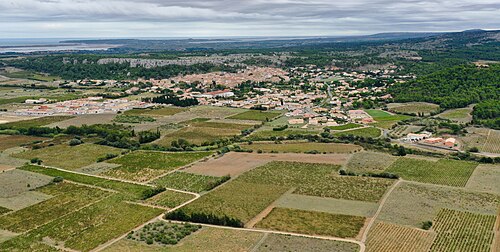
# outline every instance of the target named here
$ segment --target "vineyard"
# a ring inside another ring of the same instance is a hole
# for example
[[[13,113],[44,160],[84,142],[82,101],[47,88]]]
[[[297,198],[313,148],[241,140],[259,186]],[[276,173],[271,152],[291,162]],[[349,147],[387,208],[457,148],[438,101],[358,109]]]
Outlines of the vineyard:
[[[395,251],[404,252],[425,251],[429,250],[436,236],[434,232],[425,231],[418,229],[380,222],[375,227],[370,233],[366,244],[368,252],[376,252]]]
[[[491,247],[494,237],[494,227],[496,219],[496,216],[490,215],[484,215],[458,211],[447,209],[442,209],[438,214],[433,228],[437,233],[436,239],[431,248],[431,251],[465,251],[486,252],[491,251]]]
[[[155,184],[169,188],[194,192],[199,192],[208,191],[212,189],[230,179],[229,176],[220,177],[201,175],[184,172],[175,172],[169,174],[154,181]]]
[[[496,130],[490,130],[488,133],[487,139],[485,143],[483,148],[481,148],[479,149],[485,152],[500,153],[500,131]]]

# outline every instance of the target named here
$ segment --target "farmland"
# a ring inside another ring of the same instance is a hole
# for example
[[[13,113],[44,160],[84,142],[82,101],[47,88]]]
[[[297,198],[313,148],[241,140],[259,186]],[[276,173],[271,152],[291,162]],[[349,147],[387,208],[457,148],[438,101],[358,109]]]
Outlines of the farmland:
[[[338,131],[343,130],[355,129],[356,128],[363,127],[362,125],[353,123],[349,123],[347,124],[335,126],[330,126],[328,127],[329,129]]]
[[[475,170],[465,187],[476,191],[480,191],[487,192],[495,194],[500,194],[500,183],[497,182],[500,181],[500,166],[494,165],[480,164]]]
[[[58,122],[64,121],[73,118],[73,116],[46,116],[48,117],[44,117],[33,119],[25,120],[14,122],[7,123],[3,124],[0,124],[0,129],[12,128],[14,129],[19,128],[23,128],[36,127],[43,126]]]
[[[281,113],[279,112],[266,112],[255,110],[251,110],[239,114],[228,117],[226,118],[230,119],[245,120],[261,121],[265,122],[266,121],[270,121],[275,118],[281,115]]]
[[[376,123],[372,123],[373,126],[382,128],[389,129],[398,122],[412,117],[405,115],[393,115],[387,112],[380,110],[376,110],[372,109],[370,110],[366,110],[367,113],[371,116],[372,116]]]
[[[137,109],[129,110],[124,112],[125,115],[142,116],[152,116],[156,117],[165,116],[169,116],[182,112],[187,111],[187,109],[178,107],[162,107],[164,108],[144,109]]]
[[[298,210],[283,208],[274,208],[263,220],[256,225],[255,227],[281,231],[288,231],[307,234],[316,235],[334,236],[343,238],[350,237],[355,237],[363,226],[365,219],[362,217],[333,214],[321,212]]]
[[[258,248],[257,251],[261,252],[282,251],[289,251],[298,252],[306,250],[318,252],[352,252],[359,251],[359,247],[357,244],[345,242],[326,240],[317,239],[293,236],[270,234]]]
[[[335,136],[343,136],[350,135],[362,137],[367,137],[376,138],[380,136],[381,134],[381,130],[377,128],[373,127],[367,127],[363,128],[357,129],[343,131],[341,132],[334,133]]]
[[[271,129],[267,129],[263,128],[264,129],[258,130],[256,131],[246,138],[250,140],[266,140],[276,138],[281,138],[279,137],[285,138],[291,135],[316,135],[320,133],[321,132],[317,130],[301,129],[295,129],[295,128],[283,130],[284,131],[275,131]]]
[[[183,153],[181,152],[175,153],[153,152],[143,151],[136,151],[114,159],[107,162],[121,165],[120,167],[114,168],[104,173],[104,175],[138,181],[146,181],[162,174],[193,162],[208,156],[212,152],[201,152]]]
[[[388,154],[376,152],[370,152],[359,152],[352,155],[348,162],[346,166],[346,170],[358,173],[382,172],[397,160],[398,158]]]
[[[289,152],[294,153],[314,152],[323,153],[349,153],[361,150],[361,147],[356,145],[350,144],[324,143],[302,142],[288,142],[276,144],[274,143],[267,143],[255,142],[249,145],[241,145],[242,148],[251,150],[256,151],[260,150],[264,152],[280,152],[285,153]]]
[[[48,138],[17,135],[0,135],[0,151],[2,151],[13,147],[22,146],[23,144],[27,144],[40,141],[47,140],[47,139]]]
[[[183,193],[169,190],[167,190],[144,201],[145,203],[149,204],[163,207],[172,208],[176,207],[187,201],[191,200],[194,196],[190,194]]]
[[[462,123],[466,123],[472,121],[472,114],[471,116],[472,111],[472,107],[467,107],[469,108],[463,108],[447,110],[435,116],[437,117],[447,119],[458,122]]]
[[[422,113],[425,115],[430,115],[430,114],[439,110],[439,105],[430,103],[420,102],[411,102],[407,103],[396,103],[388,104],[388,109],[397,113],[412,114],[418,115],[418,114]]]
[[[458,211],[447,209],[442,209],[438,214],[435,222],[434,229],[437,233],[436,239],[431,247],[431,251],[482,251],[486,252],[491,251],[491,245],[494,238],[494,228],[496,217],[495,215],[484,215]]]
[[[209,191],[224,182],[230,178],[228,177],[220,177],[201,175],[191,173],[183,172],[174,172],[160,178],[154,181],[155,184],[169,188],[200,193],[198,192]]]
[[[136,232],[127,234],[127,239],[143,242],[150,245],[154,244],[157,245],[174,245],[178,243],[186,237],[199,230],[202,227],[199,225],[194,225],[187,223],[183,224],[169,223],[162,221],[158,221],[153,223],[149,223]]]
[[[386,171],[397,174],[406,179],[420,182],[453,186],[464,187],[477,165],[477,163],[442,159],[435,162],[409,158],[400,158],[391,165]]]
[[[466,129],[469,132],[466,137],[461,138],[465,145],[467,149],[472,147],[476,147],[482,152],[496,153],[500,153],[500,130],[487,129],[481,128],[476,128],[470,127]]]
[[[190,144],[201,145],[207,145],[217,140],[230,138],[241,134],[241,130],[237,128],[233,125],[227,124],[226,127],[206,127],[188,126],[167,134],[154,143],[164,146],[171,146],[172,141],[176,140],[181,139],[187,140]],[[244,128],[249,128],[252,126],[244,125]],[[207,125],[208,123],[201,124],[201,123],[197,125]]]
[[[45,165],[72,170],[75,170],[82,167],[96,162],[97,158],[108,153],[119,154],[124,150],[121,149],[93,144],[83,144],[75,146],[70,146],[66,144],[61,144],[40,149],[32,150],[13,155],[16,158],[28,159],[37,158],[41,159]]]
[[[400,251],[401,252],[428,251],[430,248],[434,240],[436,235],[434,232],[428,231],[396,225],[381,222],[376,224],[375,228],[369,234],[366,245],[368,252]]]

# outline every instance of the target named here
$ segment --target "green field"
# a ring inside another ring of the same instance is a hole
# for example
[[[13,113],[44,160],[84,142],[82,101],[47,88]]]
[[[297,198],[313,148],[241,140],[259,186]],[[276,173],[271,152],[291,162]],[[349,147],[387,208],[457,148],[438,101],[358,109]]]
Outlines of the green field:
[[[350,135],[362,137],[368,137],[375,138],[380,137],[381,133],[381,130],[377,128],[373,127],[367,127],[365,128],[349,130],[335,133],[334,132],[334,136],[345,136]]]
[[[430,115],[430,114],[439,110],[439,105],[430,103],[420,102],[408,102],[410,103],[406,103],[388,104],[389,111],[390,110],[397,113],[414,114],[424,113],[424,115]]]
[[[301,142],[289,142],[277,144],[273,143],[265,143],[255,142],[249,145],[241,145],[241,149],[248,149],[256,151],[261,150],[264,152],[300,153],[315,151],[322,153],[350,153],[361,150],[363,148],[357,145],[349,144],[327,143]]]
[[[363,217],[345,215],[333,214],[322,212],[309,211],[281,208],[274,208],[263,220],[257,223],[256,227],[261,228],[282,231],[293,232],[314,235],[321,235],[345,238],[349,237],[351,238],[357,236],[357,235],[364,224],[365,218]]]
[[[352,129],[356,128],[363,127],[362,125],[354,123],[350,123],[346,124],[337,126],[329,126],[328,128],[332,130],[345,130]]]
[[[149,122],[154,122],[157,120],[154,118],[149,116],[135,115],[117,115],[113,120],[114,122],[123,123],[128,123],[137,124]]]
[[[187,109],[186,108],[174,107],[162,107],[164,108],[146,109],[135,109],[129,110],[124,112],[125,115],[146,116],[169,116],[182,112],[187,111]]]
[[[400,158],[392,164],[386,171],[392,173],[399,175],[404,179],[420,182],[445,185],[461,187],[464,187],[474,170],[478,164],[476,163],[461,161],[440,159],[436,162],[426,160],[409,158]]]
[[[7,77],[12,78],[27,79],[40,81],[49,82],[50,82],[62,79],[61,78],[57,76],[45,75],[28,71],[15,71],[17,72],[12,72],[8,73],[6,72],[1,74]]]
[[[124,150],[107,146],[92,144],[83,144],[75,146],[70,146],[66,144],[62,144],[44,148],[32,150],[13,155],[15,157],[29,160],[33,158],[38,158],[42,160],[44,165],[73,170],[89,165],[96,162],[98,157],[102,156],[108,153],[119,154]]]
[[[136,181],[146,181],[167,172],[199,160],[212,154],[211,152],[174,152],[170,153],[151,151],[153,152],[145,151],[135,151],[114,159],[107,162],[121,165],[120,167],[114,168],[102,174],[109,176]]]
[[[447,110],[442,113],[437,115],[436,117],[447,119],[458,122],[465,123],[469,122],[473,119],[471,114],[473,109],[471,108],[458,108],[460,109],[455,109]]]
[[[169,190],[167,190],[144,201],[145,203],[158,206],[170,208],[173,208],[178,206],[185,202],[186,202],[194,198],[194,196],[190,194],[183,193]]]
[[[372,123],[373,126],[382,128],[387,129],[389,129],[398,122],[407,119],[411,118],[411,116],[401,115],[393,115],[389,113],[382,110],[370,109],[366,110],[365,111],[371,116],[372,116],[376,123]]]
[[[431,248],[431,251],[467,251],[488,252],[493,250],[491,246],[494,238],[494,231],[496,216],[494,215],[484,215],[458,211],[447,209],[441,209],[437,215],[433,228],[436,232],[437,236]]]
[[[368,173],[372,172],[373,173],[382,172],[398,159],[398,157],[383,153],[365,151],[367,152],[362,152],[354,153],[349,160],[346,166],[346,170],[358,173]]]
[[[202,175],[194,174],[180,171],[178,172],[171,173],[156,180],[152,183],[169,188],[172,188],[185,191],[196,192],[210,191],[211,190],[222,183],[230,177],[218,177]]]
[[[251,110],[239,114],[228,117],[227,116],[228,119],[245,120],[261,121],[265,122],[266,121],[270,121],[275,118],[281,115],[281,112],[267,112],[255,110]]]
[[[108,189],[115,190],[123,194],[132,199],[138,199],[142,198],[144,190],[145,191],[151,188],[143,185],[141,185],[110,180],[107,179],[67,172],[55,169],[31,165],[27,165],[20,168],[20,169],[24,170],[38,173],[54,177],[62,177],[66,180],[74,181],[75,182],[104,188]]]
[[[73,116],[46,116],[48,117],[44,117],[33,119],[25,120],[14,122],[6,123],[4,124],[0,124],[0,129],[12,129],[21,128],[38,127],[43,126],[54,123],[74,118]]]

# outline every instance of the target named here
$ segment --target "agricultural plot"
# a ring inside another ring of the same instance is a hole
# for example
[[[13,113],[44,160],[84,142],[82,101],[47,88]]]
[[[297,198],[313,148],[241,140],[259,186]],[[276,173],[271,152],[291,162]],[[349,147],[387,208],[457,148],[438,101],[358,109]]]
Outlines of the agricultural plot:
[[[153,143],[163,146],[171,146],[172,141],[182,139],[187,140],[190,144],[201,145],[208,145],[213,142],[219,140],[223,139],[227,139],[241,134],[241,130],[229,128],[202,127],[196,127],[188,126],[181,129],[165,135],[160,139]]]
[[[392,173],[399,175],[404,179],[420,182],[445,185],[461,187],[464,187],[478,164],[477,163],[461,161],[440,159],[436,162],[407,158],[400,158],[392,164],[386,171]]]
[[[2,215],[11,211],[10,209],[0,206],[0,215]]]
[[[411,252],[425,252],[429,250],[436,236],[435,232],[421,230],[421,229],[412,228],[381,222],[379,222],[369,234],[367,239],[366,246],[368,252],[384,252],[388,251]]]
[[[300,135],[316,135],[320,133],[320,131],[318,130],[302,129],[288,129],[281,131],[276,131],[263,129],[261,130],[257,130],[247,137],[250,140],[266,140],[276,138],[281,138],[279,137],[286,138],[295,135],[295,136]]]
[[[97,162],[99,163],[94,163],[80,168],[76,170],[75,171],[93,175],[96,175],[104,173],[114,168],[116,168],[120,166],[119,164],[108,163],[104,162]]]
[[[103,251],[107,252],[131,252],[135,251],[154,252],[209,252],[232,251],[249,251],[262,239],[263,235],[262,233],[256,232],[207,227],[203,227],[202,229],[184,238],[181,243],[172,246],[158,246],[148,245],[136,241],[132,241],[128,239],[123,239]]]
[[[468,149],[472,147],[476,147],[482,152],[496,153],[500,153],[500,130],[496,130],[483,128],[478,128],[470,127],[465,129],[469,132],[467,136],[460,138],[464,143],[465,149]]]
[[[437,117],[450,120],[461,123],[467,123],[472,121],[472,115],[471,115],[473,108],[471,107],[467,107],[469,108],[463,108],[447,110],[435,116]]]
[[[166,117],[158,118],[158,122],[162,124],[174,124],[183,122],[191,120],[196,118],[219,119],[223,119],[230,116],[247,111],[248,110],[236,108],[223,107],[207,106],[195,106],[186,111],[174,114]]]
[[[476,191],[480,191],[487,192],[500,195],[500,165],[491,165],[481,164],[476,168],[471,177],[467,183],[465,187],[472,190]]]
[[[296,236],[292,236],[273,234],[269,234],[262,244],[255,251],[264,252],[279,251],[300,252],[308,250],[308,251],[323,252],[355,252],[359,251],[359,246],[354,243],[335,241],[301,237]]]
[[[88,114],[84,115],[79,115],[73,118],[66,120],[52,123],[46,126],[51,127],[55,127],[66,128],[70,126],[74,126],[81,127],[82,125],[105,124],[111,124],[113,123],[113,119],[118,115],[115,114]]]
[[[142,116],[152,116],[156,117],[169,116],[174,115],[181,112],[187,111],[189,109],[183,108],[170,106],[168,107],[157,108],[151,109],[135,109],[129,110],[124,112],[125,115]]]
[[[382,172],[388,167],[394,163],[398,158],[394,156],[383,153],[365,151],[367,152],[360,152],[353,154],[347,163],[346,170],[358,173],[368,173],[372,172],[373,173]]]
[[[364,110],[371,116],[372,116],[376,123],[372,123],[373,126],[382,128],[387,129],[389,129],[398,122],[404,120],[411,118],[410,116],[402,115],[393,115],[387,112],[381,110],[377,110],[371,109],[373,110]]]
[[[11,170],[0,173],[0,198],[6,198],[13,197],[18,195],[38,188],[44,186],[48,184],[52,181],[52,177],[43,175],[15,169],[16,170]]]
[[[494,228],[496,217],[495,215],[484,215],[458,211],[447,209],[442,209],[437,215],[433,228],[436,232],[437,236],[431,248],[431,251],[468,251],[487,252],[491,251],[491,247],[494,237]]]
[[[83,144],[75,146],[70,146],[66,144],[62,144],[28,151],[12,155],[17,158],[27,159],[38,158],[42,160],[44,165],[73,170],[89,165],[96,162],[98,157],[102,156],[108,153],[119,154],[124,150],[112,147],[93,144]]]
[[[13,210],[19,210],[39,203],[49,199],[53,197],[52,196],[36,191],[28,191],[16,195],[11,197],[0,197],[0,208],[2,207],[7,208]]]
[[[274,230],[300,233],[312,235],[319,235],[332,236],[344,238],[350,237],[351,238],[356,237],[364,224],[365,218],[357,216],[343,215],[320,212],[299,210],[283,208],[274,208],[265,218],[256,225],[257,228],[261,228]]]
[[[347,124],[335,126],[330,126],[328,127],[329,129],[338,131],[343,130],[355,129],[356,128],[362,127],[364,126],[359,124],[353,123],[349,123]]]
[[[334,136],[345,136],[350,135],[362,137],[368,137],[375,138],[380,137],[382,132],[381,131],[380,129],[373,127],[367,127],[363,128],[357,129],[343,131],[341,132],[334,133]]]
[[[212,152],[179,152],[173,153],[140,151],[136,151],[114,159],[107,162],[121,165],[120,167],[114,168],[102,174],[107,176],[126,179],[136,181],[147,181],[164,173],[186,165],[203,158],[209,156]]]
[[[421,228],[422,222],[434,220],[438,212],[442,208],[448,208],[456,210],[486,215],[495,215],[498,210],[498,205],[500,202],[500,196],[486,193],[471,192],[461,188],[454,188],[431,185],[414,184],[410,182],[403,182],[394,190],[388,198],[379,216],[379,220],[396,224]]]
[[[59,183],[37,189],[40,192],[54,196],[54,197],[40,203],[0,217],[0,229],[3,229],[15,232],[23,232],[28,231],[39,226],[47,223],[61,216],[84,206],[90,203],[95,202],[109,195],[107,192],[100,190],[72,184],[68,183]]]
[[[186,202],[194,198],[194,196],[190,194],[183,193],[169,190],[167,190],[144,201],[145,203],[162,207],[173,208],[178,206],[185,202]]]
[[[142,228],[136,232],[132,232],[128,234],[127,239],[143,242],[150,245],[174,245],[180,242],[184,238],[201,229],[201,225],[193,225],[188,223],[182,224],[177,224],[169,223],[162,221],[158,221],[156,222],[147,224]]]
[[[169,188],[172,188],[185,191],[195,192],[200,193],[198,192],[209,191],[228,180],[229,180],[230,176],[223,177],[219,177],[202,175],[178,171],[178,172],[171,173],[156,180],[152,183]]]
[[[350,144],[328,143],[301,142],[289,142],[277,144],[269,142],[265,143],[259,142],[253,142],[255,143],[240,146],[244,149],[249,149],[255,151],[260,150],[264,152],[299,153],[309,152],[326,153],[350,153],[358,151],[362,149],[362,147],[357,145]]]
[[[255,110],[252,110],[228,117],[226,118],[230,119],[243,120],[261,121],[265,122],[266,121],[270,121],[277,117],[281,115],[281,112],[267,112]]]
[[[0,124],[0,129],[11,128],[15,129],[18,128],[23,128],[36,127],[45,126],[54,123],[59,122],[73,118],[73,116],[46,116],[48,117],[44,117],[33,119],[25,120],[14,122],[7,123],[3,124]]]
[[[0,151],[2,151],[13,147],[22,146],[22,145],[40,141],[47,140],[47,138],[18,135],[0,135]]]
[[[394,103],[388,104],[388,109],[397,113],[416,114],[422,113],[425,115],[430,115],[430,114],[439,110],[439,105],[430,103],[420,102],[411,102],[407,103]]]
[[[275,202],[276,206],[282,208],[296,209],[310,211],[324,212],[334,214],[351,215],[365,217],[373,216],[378,208],[378,203],[338,199],[328,198],[294,194],[285,194]]]

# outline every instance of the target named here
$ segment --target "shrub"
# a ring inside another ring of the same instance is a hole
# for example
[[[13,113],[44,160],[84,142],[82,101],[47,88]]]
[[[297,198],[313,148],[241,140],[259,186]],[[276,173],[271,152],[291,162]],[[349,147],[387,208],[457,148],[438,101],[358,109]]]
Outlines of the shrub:
[[[29,161],[33,164],[35,164],[35,163],[39,165],[43,162],[41,159],[37,158],[33,158]]]
[[[55,177],[52,181],[54,183],[59,183],[63,181],[64,179],[62,178],[64,177],[59,176]]]
[[[479,152],[479,149],[477,147],[473,147],[469,149],[469,152],[475,152],[475,153]]]
[[[427,230],[428,230],[432,227],[433,223],[432,221],[424,221],[422,224],[422,229]]]
[[[69,145],[72,146],[76,146],[82,144],[82,141],[78,139],[74,138],[76,139],[72,139],[69,141]]]
[[[149,188],[142,192],[142,194],[141,199],[144,200],[152,197],[166,190],[164,187],[156,187],[154,188]]]

